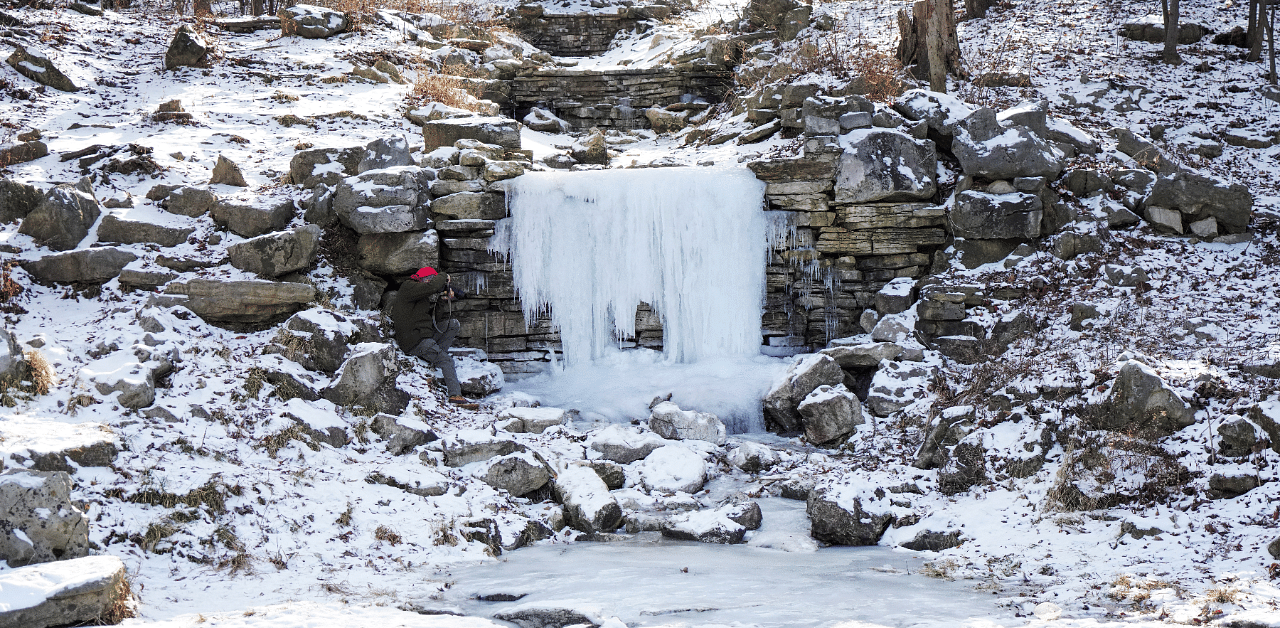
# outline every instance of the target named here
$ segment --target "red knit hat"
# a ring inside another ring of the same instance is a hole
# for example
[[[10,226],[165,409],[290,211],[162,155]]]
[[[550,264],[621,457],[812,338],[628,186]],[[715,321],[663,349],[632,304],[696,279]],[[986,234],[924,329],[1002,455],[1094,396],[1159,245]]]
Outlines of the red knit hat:
[[[434,268],[430,267],[423,267],[411,276],[412,280],[420,281],[438,274]]]

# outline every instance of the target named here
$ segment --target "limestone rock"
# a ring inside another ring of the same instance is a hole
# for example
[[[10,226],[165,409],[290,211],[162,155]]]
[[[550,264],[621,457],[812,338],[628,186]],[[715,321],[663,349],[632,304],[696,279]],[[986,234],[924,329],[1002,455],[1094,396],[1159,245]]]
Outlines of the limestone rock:
[[[952,149],[965,174],[992,180],[1011,179],[1018,177],[1045,177],[1049,180],[1055,180],[1064,168],[1063,154],[1026,127],[1016,126],[1007,129],[1000,126],[992,109],[982,108],[961,121]]]
[[[133,253],[113,247],[98,247],[48,255],[36,260],[22,263],[22,267],[39,281],[50,283],[88,283],[101,284],[118,276],[124,267],[138,257]]]
[[[905,311],[911,307],[915,300],[915,279],[900,277],[892,280],[883,286],[875,295],[875,301],[876,311],[883,316],[897,314]]]
[[[370,423],[370,429],[385,440],[387,452],[394,456],[402,455],[408,453],[420,445],[437,440],[436,434],[429,430],[422,430],[400,423],[397,417],[380,412]]]
[[[43,197],[38,188],[9,179],[0,179],[0,222],[10,223],[24,218],[42,202]]]
[[[1247,229],[1252,214],[1253,196],[1244,184],[1227,184],[1196,173],[1181,171],[1168,175],[1162,175],[1157,179],[1143,202],[1147,208],[1158,207],[1177,211],[1197,218],[1214,217],[1223,233],[1241,233]]]
[[[877,544],[894,518],[890,513],[872,513],[864,511],[861,497],[844,497],[841,493],[840,487],[820,487],[811,491],[807,500],[806,510],[811,522],[811,536],[820,541],[837,545],[864,546]]]
[[[794,363],[766,395],[764,402],[766,417],[776,429],[786,432],[800,431],[802,425],[801,416],[796,409],[806,396],[821,385],[835,386],[843,382],[844,374],[838,363],[828,355],[816,354],[804,358]]]
[[[290,162],[290,181],[307,189],[311,189],[320,184],[335,186],[340,183],[346,176],[359,174],[359,164],[363,161],[366,149],[362,147],[344,149],[331,148],[309,149],[295,153]]]
[[[398,167],[380,170],[371,170],[345,180],[337,186],[333,200],[333,211],[339,221],[360,234],[379,233],[395,233],[424,230],[432,225],[429,213],[421,203],[419,176],[423,171],[410,167]]]
[[[64,92],[75,92],[81,89],[59,70],[44,53],[35,47],[23,45],[12,39],[6,41],[16,49],[5,61],[20,74],[31,80]]]
[[[424,232],[416,231],[397,233],[372,233],[361,235],[357,243],[356,251],[360,266],[372,272],[387,275],[400,275],[413,272],[424,266],[438,266],[439,240],[436,230],[428,230]]]
[[[1130,430],[1149,431],[1162,435],[1167,435],[1193,424],[1195,411],[1148,366],[1136,360],[1129,360],[1121,368],[1113,383],[1107,410],[1099,420],[1099,428],[1126,431]]]
[[[363,343],[354,347],[335,375],[333,383],[322,391],[322,396],[337,405],[345,407],[361,406],[392,414],[399,414],[409,402],[408,395],[395,389],[395,381],[399,371],[395,350],[391,345],[383,343]]]
[[[333,373],[342,365],[351,344],[361,335],[357,326],[342,314],[327,309],[313,308],[296,313],[288,319],[277,337],[283,346],[272,345],[264,349],[264,353],[277,351],[272,347],[278,347],[278,353],[309,370]]]
[[[893,110],[912,121],[925,121],[929,129],[942,136],[952,136],[956,134],[959,123],[970,115],[974,111],[955,97],[922,89],[913,89],[903,93],[894,103]]]
[[[213,210],[218,203],[218,198],[214,193],[205,188],[183,186],[169,192],[160,205],[170,213],[191,217],[199,217]]]
[[[603,133],[597,131],[587,137],[577,141],[570,147],[570,156],[579,163],[585,164],[608,165],[609,161],[608,148]]]
[[[1039,237],[1043,215],[1042,201],[1038,196],[1014,191],[1006,194],[993,194],[969,190],[956,194],[956,205],[951,217],[954,231],[957,237],[977,239],[1033,239]]]
[[[222,184],[239,187],[248,187],[239,165],[220,154],[213,170],[209,183],[212,184]]]
[[[461,467],[476,462],[484,461],[496,457],[526,451],[526,447],[511,440],[496,438],[490,432],[482,430],[458,432],[443,442],[445,465],[451,467]]]
[[[464,356],[455,358],[455,366],[459,380],[461,390],[465,395],[475,398],[485,397],[502,389],[505,384],[505,377],[501,368],[497,364]]]
[[[12,332],[6,329],[0,329],[0,385],[11,385],[22,379],[26,374],[29,367],[23,351]]]
[[[590,466],[568,466],[557,473],[553,483],[553,492],[557,500],[564,505],[567,523],[573,528],[586,533],[611,532],[617,528],[621,521],[621,510],[618,504],[599,475]]]
[[[432,204],[431,209],[436,215],[456,220],[496,220],[506,217],[507,212],[503,195],[489,192],[460,192],[435,199]]]
[[[694,493],[701,490],[706,480],[707,468],[702,456],[682,446],[664,446],[653,451],[638,466],[643,485],[651,492],[656,491],[671,493],[679,492]]]
[[[589,440],[588,446],[593,450],[600,452],[604,459],[623,464],[628,464],[645,458],[658,448],[666,446],[669,442],[654,433],[641,432],[621,425],[612,425],[595,433]]]
[[[125,600],[127,590],[125,565],[118,557],[104,555],[83,557],[23,567],[0,573],[0,590],[20,591],[35,598],[22,597],[22,602],[0,611],[0,628],[50,628],[55,626],[90,625],[112,616],[112,609]]]
[[[380,139],[374,140],[367,144],[364,155],[357,166],[357,175],[371,170],[379,170],[388,168],[413,165],[407,139],[401,136],[387,139]]]
[[[19,228],[18,232],[32,237],[37,243],[58,251],[73,249],[88,235],[89,229],[98,219],[101,209],[92,194],[70,184],[62,184],[54,187],[45,194],[43,201],[26,216]]]
[[[821,351],[820,354],[831,357],[842,369],[873,367],[878,367],[882,360],[893,360],[902,354],[903,348],[899,345],[889,342],[862,343],[853,345],[835,345],[833,340],[833,345]]]
[[[544,464],[527,451],[489,459],[479,475],[484,482],[497,489],[506,491],[513,496],[522,496],[544,487],[550,478],[550,473]]]
[[[539,434],[553,426],[562,425],[568,420],[570,413],[560,408],[542,407],[533,408],[523,407],[511,407],[498,414],[499,419],[504,419],[517,422],[515,424],[509,423],[505,429],[510,432]]]
[[[936,532],[927,530],[919,533],[911,540],[900,544],[904,548],[916,551],[932,551],[937,552],[959,546],[962,541],[960,531],[942,532]]]
[[[503,611],[495,614],[493,618],[516,624],[521,628],[564,628],[570,626],[583,626],[593,628],[599,625],[597,621],[575,610],[559,608],[526,608],[522,607],[513,610]]]
[[[845,151],[840,155],[835,187],[835,202],[852,204],[885,201],[901,201],[932,198],[936,192],[937,156],[933,143],[929,141],[918,141],[907,135],[893,130],[870,129],[854,131],[840,137],[840,142]]]
[[[80,370],[80,379],[93,383],[98,393],[105,396],[119,393],[116,401],[122,406],[133,409],[146,408],[155,402],[155,380],[172,370],[172,364],[168,359],[156,360],[136,360],[122,361],[111,356],[89,363]]]
[[[48,147],[43,141],[33,140],[9,144],[0,144],[0,167],[6,167],[28,162],[44,157],[48,155]]]
[[[903,408],[914,403],[926,395],[926,389],[933,374],[933,369],[924,366],[910,365],[899,362],[887,362],[873,377],[866,401],[867,408],[877,416],[886,417]]]
[[[244,238],[251,238],[284,229],[295,215],[296,209],[291,201],[284,201],[276,205],[267,207],[219,202],[211,211],[215,223]]]
[[[273,278],[292,272],[309,268],[315,261],[322,229],[314,225],[305,225],[292,231],[269,234],[246,240],[228,247],[227,251],[231,265],[241,270],[254,273],[264,278]]]
[[[563,120],[557,117],[551,111],[537,107],[532,107],[530,111],[522,120],[523,124],[528,128],[535,131],[550,133],[566,133],[572,130],[569,124]]]
[[[460,139],[474,139],[487,144],[495,144],[509,150],[519,150],[521,146],[520,139],[520,124],[512,120],[499,117],[462,117],[428,121],[423,126],[425,145],[423,151],[428,152],[442,146],[452,146]]]
[[[664,537],[697,542],[723,544],[736,544],[744,542],[745,531],[759,528],[761,521],[759,505],[755,502],[744,502],[736,504],[730,504],[711,510],[693,512],[668,518],[661,524],[661,532]]]
[[[1259,478],[1255,475],[1241,475],[1229,476],[1215,473],[1211,475],[1208,482],[1209,488],[1209,497],[1216,499],[1228,499],[1240,496],[1260,486]]]
[[[190,24],[183,24],[176,31],[165,56],[165,68],[170,71],[182,66],[201,67],[209,67],[209,46]]]
[[[1218,426],[1217,431],[1220,437],[1219,450],[1222,455],[1229,457],[1242,457],[1250,455],[1258,441],[1256,431],[1252,424],[1243,419],[1235,419]]]
[[[195,227],[174,227],[147,222],[121,219],[111,214],[102,217],[97,229],[98,241],[104,242],[130,244],[143,243],[154,243],[164,247],[173,247],[185,242],[190,235],[195,232]]]
[[[352,25],[351,18],[339,11],[312,5],[299,4],[280,10],[277,15],[280,19],[282,35],[288,36],[293,35],[308,39],[323,39],[345,31]]]
[[[182,304],[207,321],[222,323],[242,323],[255,324],[272,322],[298,311],[315,298],[315,288],[307,284],[253,280],[245,281],[223,281],[195,279],[187,282],[167,284],[165,291],[169,294],[187,294],[187,300]]]
[[[72,485],[70,476],[63,472],[43,472],[20,469],[12,469],[0,474],[0,512],[7,513],[0,521],[0,560],[6,561],[11,568],[38,563],[79,558],[88,554],[88,518],[71,502],[70,493]]]
[[[771,448],[765,445],[748,441],[743,441],[729,453],[729,462],[734,466],[748,473],[759,473],[767,470],[780,461],[779,455]]]
[[[727,432],[724,424],[714,414],[683,410],[669,400],[653,406],[649,420],[649,426],[657,435],[670,440],[703,440],[718,445],[725,444]]]
[[[861,405],[856,396],[841,384],[836,386],[820,386],[808,395],[798,406],[806,438],[811,443],[817,445],[837,445],[851,435],[857,426],[864,422]]]

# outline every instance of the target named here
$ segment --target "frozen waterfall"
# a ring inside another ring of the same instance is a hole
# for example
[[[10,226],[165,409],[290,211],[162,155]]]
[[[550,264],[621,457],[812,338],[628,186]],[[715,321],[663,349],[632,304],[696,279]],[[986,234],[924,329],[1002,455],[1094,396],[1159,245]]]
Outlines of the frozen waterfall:
[[[663,322],[665,361],[687,363],[712,358],[759,354],[766,246],[766,221],[762,210],[763,184],[745,169],[656,168],[648,169],[531,173],[513,180],[507,194],[511,215],[492,247],[506,253],[512,264],[515,286],[528,320],[548,309],[561,334],[565,360],[569,366],[590,363],[618,349],[618,338],[634,336],[637,305],[648,303]]]
[[[762,309],[769,224],[762,209],[764,185],[745,169],[703,167],[531,173],[513,180],[507,194],[511,217],[501,222],[490,249],[507,255],[527,321],[549,312],[562,337],[564,371],[519,382],[513,387],[537,395],[544,404],[580,408],[585,415],[615,421],[646,417],[651,398],[669,393],[681,407],[717,413],[733,433],[764,429],[759,400],[785,366],[778,360],[760,355]],[[647,302],[663,323],[663,354],[648,350],[619,351],[621,338],[634,336],[636,309]]]

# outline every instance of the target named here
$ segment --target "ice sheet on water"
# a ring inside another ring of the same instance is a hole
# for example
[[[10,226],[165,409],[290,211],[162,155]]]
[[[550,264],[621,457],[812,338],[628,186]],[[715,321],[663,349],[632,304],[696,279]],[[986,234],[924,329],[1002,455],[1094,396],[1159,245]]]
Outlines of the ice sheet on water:
[[[618,348],[618,338],[635,336],[635,312],[640,303],[648,303],[663,321],[664,354],[669,361],[687,363],[713,357],[758,355],[766,246],[766,219],[762,210],[763,184],[743,168],[665,168],[653,169],[531,173],[512,181],[507,195],[512,218],[491,247],[510,256],[516,287],[528,320],[549,309],[561,333],[567,364],[582,365],[605,356]]]

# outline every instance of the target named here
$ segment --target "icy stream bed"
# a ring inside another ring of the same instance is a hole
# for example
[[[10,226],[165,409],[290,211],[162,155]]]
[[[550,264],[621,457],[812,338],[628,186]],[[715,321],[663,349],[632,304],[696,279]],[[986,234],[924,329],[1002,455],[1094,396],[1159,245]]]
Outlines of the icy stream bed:
[[[629,626],[690,626],[723,625],[772,627],[849,626],[935,627],[984,626],[1023,626],[1026,621],[1008,610],[997,608],[991,596],[962,583],[931,578],[920,573],[924,555],[878,547],[818,547],[809,537],[803,502],[779,499],[761,500],[765,523],[744,545],[729,546],[673,541],[649,532],[623,542],[542,545],[510,552],[500,562],[455,568],[441,574],[453,582],[444,599],[466,614],[486,616],[525,607],[568,608],[600,621],[616,616]],[[523,597],[513,602],[484,602],[476,598],[498,594]]]

